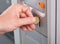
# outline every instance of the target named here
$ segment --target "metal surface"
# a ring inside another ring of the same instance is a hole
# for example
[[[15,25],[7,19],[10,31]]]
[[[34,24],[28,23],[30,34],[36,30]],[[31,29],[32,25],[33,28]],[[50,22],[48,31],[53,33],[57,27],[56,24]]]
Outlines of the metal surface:
[[[24,32],[23,31],[21,32],[22,38],[22,44],[29,44],[27,43],[32,44],[47,44],[47,38],[42,35],[34,30],[35,31],[29,32],[30,31]]]
[[[24,3],[38,10],[39,10],[44,13],[45,11],[45,9],[42,9],[39,4],[40,2],[44,2],[46,8],[46,0],[31,0],[33,1],[29,0],[24,0]]]
[[[21,31],[18,27],[18,29],[14,31],[14,36],[15,44],[18,44],[16,43],[21,44],[22,44],[22,42],[21,37],[22,39],[21,35]]]
[[[57,44],[60,44],[60,0],[57,0],[57,36],[56,39],[57,37],[56,41],[57,39]]]
[[[11,5],[11,0],[0,0],[0,14],[5,10]]]
[[[56,0],[47,0],[47,19],[48,23],[47,21],[48,25],[48,44],[55,44],[55,22],[56,18],[55,20],[56,16],[55,18],[56,12],[56,7],[55,3],[56,5]]]

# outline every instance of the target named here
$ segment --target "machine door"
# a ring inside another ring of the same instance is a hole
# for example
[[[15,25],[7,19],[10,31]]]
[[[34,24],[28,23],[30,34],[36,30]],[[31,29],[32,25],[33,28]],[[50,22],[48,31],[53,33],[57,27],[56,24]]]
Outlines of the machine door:
[[[40,21],[37,25],[36,23],[36,29],[31,32],[27,31],[25,32],[21,31],[22,40],[22,44],[47,44],[47,37],[48,39],[47,34],[47,20],[46,7],[46,0],[37,0],[39,1],[35,0],[24,0],[24,4],[25,4],[31,7],[33,9],[31,11],[34,16],[39,16],[40,17]],[[41,7],[41,3],[42,5],[44,7]],[[40,16],[40,14],[41,12],[42,14]],[[40,13],[39,13],[39,12],[40,12]]]

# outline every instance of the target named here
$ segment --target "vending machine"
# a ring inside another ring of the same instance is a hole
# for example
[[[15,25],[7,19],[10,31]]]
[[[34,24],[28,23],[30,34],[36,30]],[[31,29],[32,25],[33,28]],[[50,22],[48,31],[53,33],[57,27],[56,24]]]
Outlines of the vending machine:
[[[12,1],[12,5],[14,3],[17,3],[27,5],[31,8],[31,12],[33,13],[33,17],[35,15],[39,17],[40,18],[40,22],[37,24],[36,25],[36,29],[34,31],[30,32],[29,31],[25,32],[21,31],[18,27],[18,29],[14,31],[14,36],[15,34],[14,38],[15,36],[15,44],[18,44],[16,43],[21,44],[57,44],[57,0],[16,0],[17,1],[15,2],[15,0],[13,0]]]
[[[20,28],[18,28],[12,32],[6,34],[6,36],[7,36],[13,40],[14,44],[60,44],[60,15],[59,14],[60,14],[60,5],[59,4],[60,4],[60,0],[0,0],[0,3],[1,5],[0,5],[0,13],[2,13],[4,10],[8,8],[8,6],[10,6],[11,4],[18,3],[18,4],[23,4],[23,5],[26,5],[30,7],[31,11],[32,12],[33,16],[38,16],[39,17],[39,23],[38,24],[36,24],[36,29],[31,32],[30,31],[27,31],[25,32],[21,30]],[[3,1],[5,1],[3,2]],[[3,3],[2,2],[3,2]],[[4,2],[5,2],[5,3]],[[4,4],[3,4],[4,3]]]

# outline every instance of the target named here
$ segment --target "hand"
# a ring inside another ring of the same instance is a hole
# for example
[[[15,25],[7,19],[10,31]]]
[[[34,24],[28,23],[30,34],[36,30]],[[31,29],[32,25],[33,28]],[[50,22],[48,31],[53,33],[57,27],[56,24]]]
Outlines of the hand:
[[[7,9],[0,15],[0,32],[3,33],[9,32],[15,30],[15,29],[20,27],[22,30],[26,31],[28,29],[30,31],[34,30],[35,28],[34,22],[34,18],[31,12],[29,7],[25,5],[15,4],[12,5]]]

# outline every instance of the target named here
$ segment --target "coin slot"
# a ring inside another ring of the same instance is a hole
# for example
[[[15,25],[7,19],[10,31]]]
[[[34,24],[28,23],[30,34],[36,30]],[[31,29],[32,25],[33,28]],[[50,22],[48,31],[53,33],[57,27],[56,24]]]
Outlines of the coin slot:
[[[36,22],[35,20],[36,26],[37,24],[40,28],[40,17],[36,14],[33,12],[32,13],[35,18],[36,16]]]

